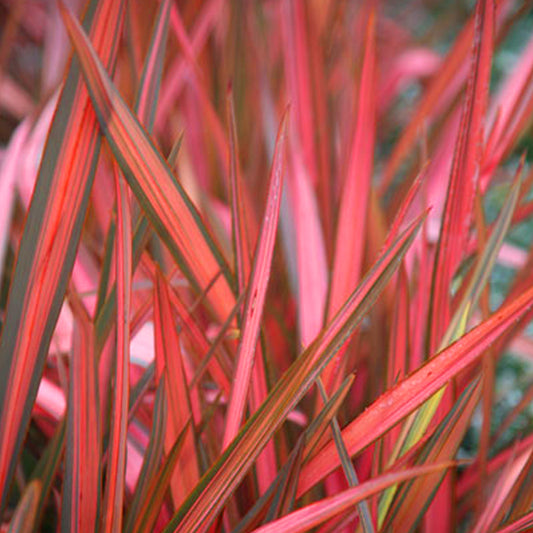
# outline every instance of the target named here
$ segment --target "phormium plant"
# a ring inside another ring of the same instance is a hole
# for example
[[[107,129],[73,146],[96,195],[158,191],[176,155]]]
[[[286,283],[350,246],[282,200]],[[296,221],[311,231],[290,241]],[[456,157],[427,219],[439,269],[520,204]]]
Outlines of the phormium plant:
[[[533,112],[533,12],[530,0],[479,0],[472,2],[365,0],[163,0],[159,1],[91,0],[83,7],[76,1],[4,0],[0,40],[0,185],[3,207],[0,213],[1,331],[0,348],[0,531],[199,532],[378,532],[523,531],[533,526],[532,338],[533,296],[531,121]]]

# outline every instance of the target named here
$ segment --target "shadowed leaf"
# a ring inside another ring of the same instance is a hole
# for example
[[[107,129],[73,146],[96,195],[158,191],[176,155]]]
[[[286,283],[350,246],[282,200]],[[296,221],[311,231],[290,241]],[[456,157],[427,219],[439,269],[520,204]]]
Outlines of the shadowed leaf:
[[[166,418],[167,414],[165,400],[165,380],[161,379],[158,386],[155,400],[153,420],[149,443],[145,453],[143,463],[131,505],[129,513],[125,521],[125,532],[130,533],[140,520],[140,515],[142,502],[148,500],[150,486],[156,477],[160,461],[163,454],[163,448]]]
[[[141,509],[139,510],[138,517],[133,530],[134,533],[139,533],[144,532],[148,533],[153,531],[153,527],[156,520],[166,492],[169,487],[172,475],[176,466],[181,453],[187,432],[190,428],[188,423],[181,431],[178,437],[150,484],[147,491],[147,496],[143,501]]]
[[[37,511],[41,488],[41,483],[37,480],[32,480],[27,486],[11,520],[7,533],[30,533],[33,529]]]

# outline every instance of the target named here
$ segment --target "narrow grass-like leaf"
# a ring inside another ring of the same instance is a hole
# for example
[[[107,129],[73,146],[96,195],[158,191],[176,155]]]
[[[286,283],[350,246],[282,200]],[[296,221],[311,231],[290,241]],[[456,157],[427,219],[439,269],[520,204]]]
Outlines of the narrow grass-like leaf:
[[[325,404],[319,415],[310,425],[306,431],[307,437],[306,437],[304,458],[307,460],[311,457],[314,449],[319,443],[321,438],[335,416],[339,408],[349,391],[354,379],[353,373],[345,378],[345,379],[339,388],[328,398],[323,398]]]
[[[532,469],[533,463],[533,454],[531,454],[527,462],[524,466],[513,488],[510,492],[506,502],[500,508],[497,520],[499,523],[504,516],[509,520],[515,519],[525,514],[531,509],[533,501],[533,493],[532,489],[533,475]]]
[[[62,503],[61,530],[66,533],[84,528],[88,531],[96,530],[100,493],[100,458],[101,452],[96,360],[94,350],[94,331],[88,315],[80,300],[72,296],[70,300],[76,321],[74,333],[73,352],[70,368],[65,473],[63,486]]]
[[[522,440],[513,443],[489,459],[487,466],[487,473],[493,480],[519,455],[533,446],[533,435],[529,435]],[[457,485],[457,494],[459,498],[464,498],[470,494],[474,494],[478,484],[479,472],[479,463],[476,461],[464,471]]]
[[[265,518],[263,522],[270,522],[292,511],[294,505],[298,479],[303,459],[304,443],[304,439],[299,439],[292,452],[286,465],[286,469],[283,470],[284,475],[280,481],[275,492],[273,499]]]
[[[226,174],[228,173],[228,161],[227,157],[228,149],[228,144],[224,128],[207,89],[204,76],[202,76],[193,52],[194,48],[194,37],[189,38],[177,6],[173,5],[170,18],[171,26],[178,41],[185,51],[183,57],[188,76],[184,77],[187,81],[194,94],[194,98],[198,105],[199,111],[203,112],[202,122],[205,122],[209,129],[215,145],[219,154],[220,161]],[[205,11],[209,11],[209,7],[205,5]]]
[[[140,123],[145,127],[148,132],[151,132],[153,128],[161,81],[168,29],[168,25],[170,9],[172,3],[171,0],[163,0],[160,4],[155,20],[148,52],[144,65],[140,81],[140,87],[134,108]]]
[[[516,482],[523,472],[523,468],[527,465],[533,451],[532,446],[522,453],[507,466],[501,474],[491,494],[491,496],[482,514],[479,518],[472,530],[473,533],[481,533],[494,529],[498,524],[498,518],[506,511],[504,506],[508,500],[514,487]]]
[[[157,118],[161,120],[168,115],[175,103],[184,84],[188,67],[196,63],[192,62],[191,63],[189,53],[184,56],[180,56],[173,61],[165,78],[161,93],[161,102],[159,108]],[[200,52],[212,31],[219,16],[222,3],[224,3],[220,0],[210,0],[203,5],[191,33],[190,46],[196,55]],[[176,18],[175,10],[171,10],[171,21]],[[187,39],[183,38],[184,43]],[[188,42],[186,47],[189,47]]]
[[[245,209],[239,165],[239,154],[234,104],[233,101],[233,96],[230,92],[227,97],[227,114],[229,126],[230,160],[229,169],[230,167],[230,187],[232,218],[232,234],[235,266],[234,268],[239,294],[244,291],[249,278],[250,272],[252,252],[250,249],[249,234],[247,230]]]
[[[173,144],[169,154],[167,158],[168,163],[170,168],[173,169],[177,166],[178,162],[178,158],[183,141],[184,134],[182,131]]]
[[[182,532],[194,530],[205,531],[251,466],[254,460],[289,413],[305,394],[324,367],[350,336],[388,282],[411,243],[422,222],[421,218],[410,225],[388,249],[384,250],[377,262],[337,314],[316,339],[300,356],[284,374],[258,411],[251,417],[222,455],[204,476],[196,488],[166,528],[164,532],[177,531]]]
[[[159,10],[155,21],[149,48],[140,81],[140,85],[136,100],[135,110],[141,124],[145,126],[148,132],[152,131],[161,80],[166,38],[168,31],[168,13],[170,1],[166,0],[160,4]],[[103,300],[107,287],[106,262],[102,271],[103,279],[99,287],[98,298],[98,304],[95,312],[96,320],[97,348],[101,347],[114,322],[111,317],[111,310],[116,306],[116,285],[113,285],[107,298]],[[144,216],[140,216],[135,225],[132,250],[132,270],[134,271],[140,259],[141,252],[148,240],[149,233],[148,222]],[[111,242],[106,243],[106,250],[110,250],[115,233],[107,235]],[[180,142],[175,147],[175,158],[179,150]],[[105,258],[111,263],[111,255],[106,254]],[[102,287],[103,280],[106,285]]]
[[[301,344],[305,347],[314,339],[324,324],[324,312],[327,295],[327,282],[328,270],[323,225],[320,215],[320,193],[324,193],[324,197],[329,197],[330,184],[319,178],[317,163],[318,147],[316,135],[317,129],[312,84],[310,56],[311,40],[311,24],[308,18],[309,6],[305,3],[296,3],[285,1],[280,3],[279,15],[287,92],[294,109],[290,140],[290,171],[288,175],[286,199],[290,200],[282,210],[282,227],[285,234],[284,241],[288,244],[288,229],[292,225],[294,229],[294,241],[296,264],[296,289],[298,301],[298,323]]]
[[[256,238],[254,221],[248,216],[251,210],[239,167],[239,156],[236,121],[232,95],[230,91],[227,97],[227,112],[230,136],[229,142],[230,146],[230,187],[232,218],[232,233],[237,290],[238,295],[246,294],[246,286],[250,279],[250,272],[252,268],[252,253],[250,247],[250,235]],[[262,345],[260,342],[256,348],[250,377],[251,381],[251,388],[249,398],[250,412],[254,412],[266,397],[267,393],[267,383]],[[272,444],[268,444],[265,450],[258,458],[256,467],[259,490],[262,494],[268,487],[275,476],[276,467],[275,451]],[[239,328],[243,329],[243,321],[238,320]],[[239,318],[242,319],[243,314],[239,312]],[[283,187],[278,192],[281,196]]]
[[[306,14],[307,8],[305,4],[295,3],[285,0],[280,11],[283,36],[283,50],[285,57],[286,76],[290,97],[294,104],[294,129],[297,133],[298,143],[301,147],[304,166],[311,179],[311,183],[315,186],[317,179],[315,140],[313,136],[314,128],[314,114],[312,97],[309,58],[308,52],[309,48],[306,21]]]
[[[449,468],[453,463],[448,462],[412,468],[403,471],[385,474],[335,495],[304,507],[276,521],[255,530],[255,533],[284,533],[288,531],[292,533],[303,533],[339,514],[350,510],[360,501],[382,491],[391,485],[422,476],[432,474]]]
[[[116,283],[114,283],[110,290],[106,299],[95,318],[96,351],[99,355],[114,325],[116,320],[117,290]],[[142,253],[150,235],[148,222],[145,217],[139,217],[134,230],[132,241],[132,271],[136,268],[141,258]]]
[[[153,417],[152,428],[149,443],[144,456],[143,463],[134,494],[125,523],[125,529],[126,533],[131,533],[136,523],[140,522],[140,515],[142,502],[149,499],[149,488],[156,476],[163,452],[165,427],[167,414],[165,396],[166,396],[165,385],[165,380],[163,377],[159,382],[156,394]]]
[[[430,360],[422,367],[407,377],[381,396],[358,417],[343,429],[343,438],[351,456],[357,454],[427,400],[453,377],[478,359],[488,347],[528,310],[533,303],[533,287],[512,302],[496,312],[488,319]],[[302,472],[299,492],[300,496],[339,465],[334,443],[330,441],[304,468]]]
[[[172,4],[172,8],[170,18],[174,34],[176,37],[183,51],[187,61],[196,76],[200,76],[201,74],[196,57],[196,53],[192,42],[187,34],[187,30],[181,17],[177,6]]]
[[[398,235],[402,226],[405,222],[407,214],[412,205],[414,200],[421,188],[427,177],[429,164],[430,163],[426,162],[416,177],[402,200],[385,241],[384,246],[387,247]]]
[[[145,369],[142,375],[137,382],[134,387],[130,390],[128,411],[130,420],[134,417],[136,411],[143,399],[144,395],[153,383],[155,374],[155,363],[153,360]]]
[[[479,380],[472,386],[468,387],[440,425],[430,440],[425,446],[418,461],[418,464],[433,464],[453,459],[464,437],[481,393],[481,385]],[[395,504],[389,513],[389,525],[382,526],[386,511],[386,507],[380,508],[380,526],[386,530],[393,523],[395,528],[401,531],[410,531],[415,528],[429,502],[444,477],[443,473],[436,474],[415,480],[405,485],[396,498]]]
[[[335,314],[347,297],[358,284],[363,272],[363,262],[366,243],[367,215],[371,188],[376,126],[376,64],[375,51],[376,37],[376,16],[375,5],[368,3],[368,19],[366,25],[364,40],[364,55],[353,132],[353,138],[350,144],[346,175],[344,180],[336,232],[333,265],[327,311],[327,321]],[[325,388],[328,393],[333,389],[339,368],[339,361],[343,356],[342,350],[326,368],[322,376]]]
[[[19,251],[0,343],[0,403],[2,410],[0,421],[0,515],[6,502],[10,482],[26,431],[52,335],[61,307],[82,227],[100,146],[96,117],[90,106],[87,92],[80,80],[77,62],[73,61],[60,97],[39,172]],[[100,3],[95,1],[90,4],[84,21],[106,68],[112,70],[115,62],[123,15],[122,1]]]
[[[441,345],[442,337],[448,326],[450,318],[450,296],[449,291],[452,278],[464,254],[472,217],[473,202],[479,172],[484,115],[487,104],[493,43],[495,9],[494,0],[479,0],[476,9],[476,25],[472,55],[472,68],[469,77],[448,187],[440,235],[435,260],[430,321],[430,352],[434,352]]]
[[[492,103],[488,122],[491,128],[486,141],[484,169],[485,173],[483,187],[488,185],[487,181],[493,176],[493,170],[507,151],[513,148],[516,133],[521,131],[520,123],[524,113],[528,113],[527,104],[531,97],[531,82],[533,78],[533,38],[530,38],[515,65],[512,72],[507,76]]]
[[[34,522],[37,514],[38,504],[42,487],[40,481],[34,480],[27,485],[11,520],[7,533],[29,533],[33,532]]]
[[[466,331],[468,320],[476,305],[487,280],[511,219],[518,197],[520,182],[516,180],[514,193],[510,194],[506,203],[507,209],[503,209],[497,226],[479,260],[461,304],[451,320],[450,286],[454,272],[463,257],[473,212],[473,203],[481,159],[480,147],[483,131],[483,123],[488,93],[492,52],[495,8],[492,0],[479,0],[476,10],[476,29],[472,57],[472,66],[456,146],[437,251],[435,258],[429,331],[429,345],[431,353],[442,350]],[[403,451],[407,450],[423,435],[444,395],[444,389],[430,399],[408,424],[412,424],[403,443]]]
[[[353,375],[349,375],[344,381],[341,386],[328,400],[318,415],[306,429],[302,440],[306,447],[304,450],[304,460],[307,460],[315,445],[326,430],[328,425],[342,403],[346,396],[354,379]],[[292,449],[289,459],[279,472],[275,479],[267,491],[261,496],[235,529],[233,533],[242,533],[251,529],[254,525],[258,525],[267,512],[267,507],[278,493],[280,485],[284,484],[294,459],[294,455],[299,453],[300,444],[296,444]]]
[[[348,166],[343,186],[335,243],[335,251],[328,308],[328,318],[332,317],[357,285],[361,277],[365,240],[366,217],[371,183],[374,153],[375,121],[375,38],[376,15],[373,7],[369,13],[364,41],[364,56],[358,97],[357,112],[352,142],[350,146]],[[327,378],[328,373],[326,369],[325,384],[328,391],[329,382]]]
[[[463,29],[456,39],[453,46],[447,55],[442,65],[430,82],[428,87],[412,115],[411,119],[403,131],[399,140],[395,145],[392,153],[388,160],[381,185],[381,192],[385,192],[392,180],[396,172],[409,153],[426,122],[435,118],[435,111],[439,112],[442,108],[443,100],[453,98],[453,94],[445,94],[451,90],[456,93],[464,83],[467,73],[464,68],[465,62],[475,34],[475,18],[473,15],[467,22]],[[499,13],[505,14],[507,2],[501,2],[499,6]]]
[[[15,185],[17,178],[18,168],[18,164],[30,131],[31,123],[29,118],[18,126],[9,143],[5,150],[0,166],[0,172],[2,176],[2,181],[0,185],[0,194],[3,199],[3,204],[4,208],[0,214],[0,276],[4,276],[4,267],[9,236],[9,228],[12,218],[15,205]]]
[[[218,343],[216,340],[212,343],[207,339],[201,325],[192,314],[192,310],[187,307],[176,290],[173,289],[169,291],[170,301],[174,310],[176,311],[182,323],[184,332],[194,346],[194,350],[198,353],[204,355],[205,363],[218,386],[229,396],[231,388],[230,382],[231,370],[231,365],[229,356],[224,349],[222,341],[226,334],[227,330],[240,306],[240,299],[228,316],[221,328],[225,333],[217,335]],[[197,373],[192,381],[195,382],[199,374]],[[204,365],[200,362],[197,372],[199,368]]]
[[[114,164],[114,170],[116,190],[117,208],[116,274],[117,284],[117,321],[115,373],[108,458],[106,474],[106,484],[103,505],[102,533],[108,533],[121,530],[123,521],[123,506],[125,482],[126,450],[129,392],[130,311],[132,269],[131,256],[131,218],[128,194],[125,182]]]
[[[410,331],[409,316],[410,304],[409,297],[408,276],[402,264],[397,277],[397,283],[395,297],[395,304],[392,316],[391,332],[389,346],[389,358],[387,372],[387,387],[393,386],[399,379],[403,379],[407,373],[409,352]],[[387,459],[387,465],[391,465],[395,460],[395,446],[398,440],[400,428],[396,428],[384,437],[384,454]]]
[[[501,247],[510,227],[522,184],[522,176],[523,160],[517,170],[514,178],[514,182],[507,195],[500,213],[478,262],[476,264],[466,289],[464,296],[449,325],[445,336],[442,342],[443,345],[448,344],[462,334],[460,324],[466,323],[479,300],[491,273]]]
[[[154,295],[154,310],[156,367],[158,378],[167,380],[167,412],[165,442],[166,451],[169,452],[178,436],[188,424],[192,416],[192,412],[190,395],[183,365],[181,350],[172,314],[167,284],[159,269],[156,274],[156,279]],[[179,469],[172,477],[171,488],[174,503],[177,508],[196,484],[200,476],[193,429],[190,425],[185,433],[183,445],[183,454],[178,461]]]
[[[469,320],[478,303],[481,294],[487,283],[503,241],[508,231],[519,196],[521,181],[521,165],[519,165],[513,185],[510,190],[490,236],[486,243],[485,247],[475,266],[461,301],[440,343],[441,350],[459,338],[465,331]],[[407,450],[421,437],[434,415],[444,392],[440,390],[420,411],[413,420],[412,425],[403,444],[403,451]]]
[[[242,333],[237,354],[237,365],[227,413],[225,431],[223,441],[223,447],[227,446],[237,434],[243,418],[255,354],[257,340],[260,332],[260,326],[270,273],[278,220],[282,189],[284,167],[285,145],[288,111],[286,111],[279,129],[270,175],[267,202],[247,291],[247,296],[244,304]]]
[[[195,386],[200,380],[203,374],[209,366],[223,369],[222,365],[214,366],[212,360],[221,348],[224,340],[228,335],[228,331],[230,327],[234,322],[245,296],[245,293],[241,293],[233,310],[225,321],[221,326],[217,335],[213,340],[201,362],[196,369],[195,373],[190,383],[191,387]],[[229,384],[229,380],[224,371],[219,372],[217,369],[217,372],[213,372],[213,376],[224,375],[223,379],[216,379],[222,391],[229,395],[231,389]],[[185,324],[194,324],[194,322],[190,321]],[[177,298],[172,301],[173,305]],[[227,382],[227,388],[225,385]]]
[[[62,418],[59,423],[53,436],[31,475],[30,481],[37,480],[41,483],[41,490],[36,515],[35,526],[33,531],[38,532],[37,528],[41,517],[43,513],[46,502],[56,476],[59,465],[62,458],[65,441],[66,427],[66,419]]]
[[[324,311],[326,304],[328,271],[323,229],[318,206],[318,200],[310,176],[303,163],[303,155],[295,146],[290,150],[291,169],[288,185],[291,213],[294,222],[298,285],[297,284],[298,306],[298,319],[301,344],[305,347],[314,339],[324,324]]]
[[[208,299],[218,317],[223,320],[229,313],[235,301],[231,288],[231,275],[221,254],[217,249],[200,216],[185,191],[175,179],[170,168],[138,121],[125,104],[96,55],[85,33],[67,9],[62,9],[65,24],[80,60],[85,78],[100,125],[128,182],[151,222],[178,262],[183,272],[193,284],[204,290],[219,271],[223,272],[209,292]]]
[[[190,428],[190,420],[181,431],[157,473],[153,478],[147,491],[147,495],[143,502],[138,514],[138,518],[134,526],[133,533],[151,533],[154,529],[154,525],[166,492],[169,487],[172,476],[177,465],[178,460],[182,452],[187,433]]]
[[[533,511],[528,513],[519,519],[497,531],[497,533],[517,533],[525,531],[529,531],[533,524]]]
[[[95,317],[98,317],[105,303],[109,286],[109,282],[112,266],[113,251],[115,247],[116,225],[114,216],[112,216],[107,233],[105,242],[104,251],[100,276],[100,280],[98,286],[97,297],[97,301],[95,309]]]
[[[360,483],[356,472],[343,440],[339,423],[337,417],[333,416],[330,424],[334,441],[336,446],[342,468],[346,478],[350,487],[355,487]],[[362,528],[364,533],[373,533],[375,530],[373,524],[369,506],[367,500],[363,500],[357,503]],[[327,395],[320,378],[316,382],[323,401],[327,401]]]

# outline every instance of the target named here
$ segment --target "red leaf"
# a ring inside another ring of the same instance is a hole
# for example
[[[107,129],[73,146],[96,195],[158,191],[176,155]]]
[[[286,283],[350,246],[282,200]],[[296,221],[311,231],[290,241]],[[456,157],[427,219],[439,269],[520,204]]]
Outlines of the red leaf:
[[[234,378],[234,383],[228,407],[223,444],[224,449],[232,441],[239,429],[243,417],[254,358],[256,345],[260,330],[260,326],[266,294],[267,285],[269,280],[280,206],[283,180],[285,144],[288,112],[286,111],[279,129],[271,171],[267,203],[258,242],[244,306],[243,317],[242,333],[237,354],[237,366]]]
[[[75,319],[75,324],[69,384],[66,457],[61,512],[61,531],[80,531],[82,527],[92,531],[96,529],[100,492],[100,457],[101,453],[99,413],[97,399],[96,361],[94,346],[94,331],[87,312],[78,298],[71,297],[70,301]]]
[[[123,504],[125,491],[126,446],[127,436],[129,390],[130,313],[132,267],[131,262],[132,258],[131,219],[128,195],[125,182],[114,164],[117,206],[116,276],[117,282],[117,307],[116,364],[114,380],[113,399],[106,479],[106,485],[103,506],[102,531],[106,533],[121,531],[123,519]]]
[[[126,105],[101,64],[85,34],[75,19],[64,8],[63,15],[67,29],[77,52],[101,128],[128,182],[150,220],[192,284],[204,290],[216,278],[207,297],[219,319],[223,320],[230,312],[235,302],[229,283],[231,276],[223,258],[209,234],[199,214],[152,140]],[[224,276],[218,276],[221,270]]]
[[[450,462],[412,468],[404,471],[389,473],[376,478],[344,491],[336,495],[306,506],[280,519],[254,530],[255,533],[283,533],[287,532],[296,533],[305,532],[340,513],[352,510],[354,505],[362,500],[382,491],[392,485],[414,478],[441,471],[451,466]]]
[[[343,438],[351,456],[357,454],[422,404],[458,373],[477,360],[483,353],[485,349],[517,321],[533,303],[533,287],[464,336],[384,394],[343,430]],[[301,475],[298,493],[300,496],[340,465],[334,444],[331,440],[304,468]]]
[[[476,24],[472,57],[472,69],[470,73],[452,167],[440,235],[435,260],[430,327],[430,352],[434,352],[438,347],[450,320],[450,286],[452,278],[464,254],[469,234],[473,211],[473,202],[478,180],[481,161],[481,146],[483,139],[483,124],[488,94],[492,53],[495,9],[494,0],[479,0],[476,10]]]
[[[182,533],[198,528],[202,531],[206,530],[251,466],[255,459],[290,412],[309,389],[324,367],[350,336],[390,279],[413,240],[422,222],[422,216],[408,227],[388,249],[384,250],[379,259],[331,322],[326,326],[315,340],[298,358],[284,374],[258,411],[249,420],[222,455],[202,478],[195,490],[166,527],[165,532],[176,531]]]
[[[171,309],[168,288],[161,272],[157,269],[154,300],[155,343],[157,375],[162,379],[166,379],[167,402],[167,415],[165,441],[165,449],[168,454],[178,437],[190,421],[192,416],[191,402],[181,354],[181,350]],[[194,487],[199,479],[199,472],[194,439],[193,427],[191,425],[184,434],[183,449],[178,459],[177,469],[173,474],[171,480],[171,489],[174,503],[177,508]]]
[[[70,68],[50,131],[20,246],[3,329],[0,350],[0,404],[2,408],[0,423],[0,512],[5,504],[10,482],[25,434],[50,341],[61,307],[80,235],[100,144],[97,121],[86,90],[80,80],[77,66],[74,62]],[[124,15],[122,1],[110,1],[102,3],[93,2],[86,14],[87,25],[91,27],[91,39],[106,68],[113,69]]]

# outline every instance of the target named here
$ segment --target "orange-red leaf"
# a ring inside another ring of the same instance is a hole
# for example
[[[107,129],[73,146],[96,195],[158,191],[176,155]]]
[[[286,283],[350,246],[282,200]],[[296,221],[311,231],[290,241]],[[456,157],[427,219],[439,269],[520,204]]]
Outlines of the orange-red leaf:
[[[413,240],[424,218],[420,217],[406,229],[388,249],[384,250],[377,262],[330,323],[325,327],[317,338],[299,357],[284,374],[258,411],[251,417],[222,455],[204,476],[194,491],[168,525],[164,532],[177,531],[183,533],[193,530],[205,531],[246,473],[258,455],[276,430],[307,391],[324,367],[350,336],[383,289],[396,269]]]
[[[517,533],[527,531],[533,526],[533,511],[528,513],[519,519],[498,530],[497,533]]]
[[[235,301],[229,282],[231,277],[225,262],[209,234],[199,214],[179,182],[175,179],[169,166],[135,116],[129,109],[114,86],[82,29],[67,9],[63,9],[65,24],[78,55],[93,104],[103,132],[129,184],[156,230],[180,264],[182,270],[192,283],[204,290],[217,277],[207,297],[219,319],[223,320],[231,311]]]
[[[530,459],[533,452],[533,447],[529,447],[504,468],[481,515],[472,530],[473,533],[481,533],[492,530],[499,523],[498,517],[501,517],[507,509],[504,505],[508,502],[517,481],[524,473],[524,468],[530,463]]]
[[[453,377],[470,364],[474,362],[483,354],[484,350],[518,320],[533,303],[533,288],[531,288],[508,305],[496,312],[491,317],[434,357],[430,361],[385,393],[343,430],[343,437],[349,452],[352,456],[358,453],[414,410],[435,393]],[[300,481],[299,492],[300,496],[339,465],[334,443],[330,442],[303,469]]]
[[[436,431],[421,453],[418,464],[433,464],[453,460],[468,428],[474,410],[479,400],[481,388],[479,380],[466,390]],[[443,479],[445,472],[440,472],[433,475],[426,476],[415,480],[405,486],[396,499],[396,505],[391,509],[389,527],[393,524],[400,531],[410,531],[415,528],[418,521],[426,509],[428,502]],[[449,514],[451,509],[447,506],[444,511]],[[388,529],[386,524],[383,529]]]
[[[289,531],[293,533],[302,533],[341,513],[352,509],[355,504],[383,490],[392,485],[414,478],[439,472],[449,467],[453,464],[448,462],[438,464],[416,467],[402,471],[389,473],[373,479],[328,498],[309,505],[273,522],[254,530],[255,533],[284,533]]]
[[[488,98],[495,18],[495,9],[494,0],[479,0],[476,9],[476,24],[472,57],[472,68],[469,78],[456,145],[435,261],[430,328],[430,351],[434,352],[439,346],[450,319],[450,284],[455,271],[464,255],[473,213],[473,204],[481,163],[484,117]]]
[[[247,296],[244,304],[242,334],[237,353],[237,367],[235,373],[233,386],[228,408],[225,431],[223,441],[223,447],[227,446],[237,433],[243,417],[255,353],[256,345],[260,330],[260,325],[266,294],[267,285],[269,280],[280,206],[283,180],[286,127],[288,113],[286,112],[279,129],[275,152],[272,164],[267,202],[247,291]]]
[[[131,219],[129,201],[126,185],[115,164],[114,166],[117,206],[116,278],[117,282],[117,314],[116,359],[110,434],[106,475],[106,483],[103,507],[102,533],[109,533],[122,530],[123,514],[123,504],[125,491],[126,446],[128,417],[129,385],[130,316],[131,284],[132,273],[131,254],[132,243],[131,234]]]
[[[368,18],[364,43],[364,55],[353,138],[350,148],[346,174],[342,192],[335,244],[335,250],[327,314],[328,321],[336,313],[347,297],[361,280],[366,239],[366,223],[372,177],[376,123],[375,108],[375,35],[376,17],[375,6],[371,6]],[[326,367],[322,377],[327,391],[331,391],[335,377],[335,361]],[[341,357],[342,352],[336,356]]]
[[[75,326],[73,344],[73,353],[71,358],[69,388],[66,455],[61,512],[61,531],[79,531],[82,527],[92,531],[96,529],[100,490],[100,457],[101,453],[96,366],[94,346],[94,331],[86,311],[79,299],[72,297],[71,302],[75,319]]]
[[[348,164],[342,192],[335,244],[335,252],[329,299],[328,318],[332,317],[361,279],[365,238],[366,216],[372,175],[375,131],[375,39],[376,13],[372,8],[368,17],[364,44],[365,48],[353,138],[350,148]]]
[[[171,309],[167,283],[158,269],[156,276],[154,299],[155,344],[157,379],[166,379],[167,405],[167,413],[165,443],[166,452],[169,453],[177,438],[190,421],[192,412],[189,392],[184,370],[180,345]],[[174,502],[177,508],[194,487],[199,479],[199,471],[195,446],[193,429],[190,425],[185,433],[182,452],[177,460],[178,469],[173,473],[171,481],[171,490]]]
[[[0,513],[6,501],[9,485],[26,431],[48,348],[62,303],[80,235],[100,146],[97,121],[86,90],[79,78],[79,70],[75,60],[71,65],[50,131],[20,246],[5,319],[0,347],[0,404],[2,408],[0,423]],[[123,18],[123,2],[112,0],[108,2],[92,2],[87,12],[85,20],[96,50],[106,68],[113,70]]]

